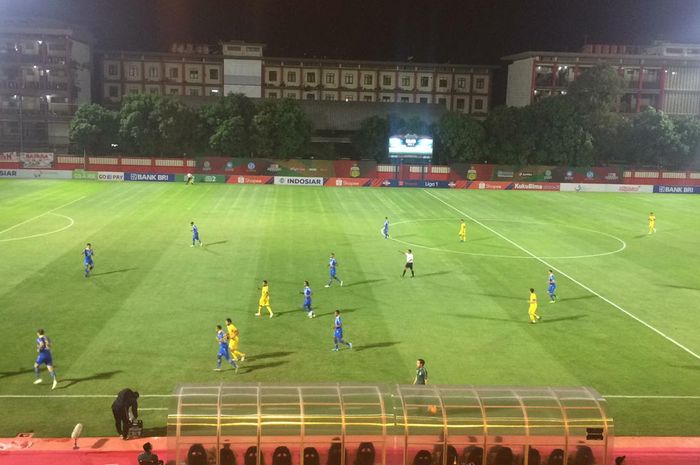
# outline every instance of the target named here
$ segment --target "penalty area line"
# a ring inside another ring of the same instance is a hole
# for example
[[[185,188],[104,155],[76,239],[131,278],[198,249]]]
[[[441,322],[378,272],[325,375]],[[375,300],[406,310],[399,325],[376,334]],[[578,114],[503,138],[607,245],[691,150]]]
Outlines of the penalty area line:
[[[23,221],[1,231],[0,230],[0,234],[3,234],[29,222],[33,221],[44,216],[52,213],[55,211],[68,206],[81,200],[87,197],[83,196],[79,198],[57,207],[44,213],[38,215]]]
[[[494,234],[512,245],[549,268],[556,271],[560,274],[590,293],[594,295],[634,320],[638,322],[700,361],[700,356],[682,344],[620,306],[569,275],[523,247],[497,231],[476,219],[427,190],[423,189],[423,191],[438,201]]]

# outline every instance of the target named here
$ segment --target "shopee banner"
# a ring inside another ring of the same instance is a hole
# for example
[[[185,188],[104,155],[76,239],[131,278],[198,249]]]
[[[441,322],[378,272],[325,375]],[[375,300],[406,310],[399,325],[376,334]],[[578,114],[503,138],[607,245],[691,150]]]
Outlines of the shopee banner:
[[[490,190],[505,190],[509,188],[513,183],[509,182],[487,181],[468,181],[466,187],[467,189]]]
[[[350,178],[336,177],[332,177],[325,180],[324,186],[347,187],[362,187],[371,185],[371,178]]]
[[[234,184],[274,184],[274,176],[262,176],[232,175],[228,177],[227,183]]]

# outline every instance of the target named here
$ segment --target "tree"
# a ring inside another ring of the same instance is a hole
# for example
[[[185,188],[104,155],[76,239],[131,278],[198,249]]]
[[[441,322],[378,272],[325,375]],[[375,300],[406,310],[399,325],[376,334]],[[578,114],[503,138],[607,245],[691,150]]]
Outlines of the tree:
[[[700,159],[700,121],[697,117],[691,116],[681,116],[673,119],[674,127],[677,134],[680,140],[682,151],[678,154],[678,158],[673,164],[675,168],[688,168],[693,162],[697,163]]]
[[[486,135],[486,152],[488,156],[488,161],[495,163],[510,164],[527,164],[532,158],[535,147],[535,137],[534,132],[533,113],[530,107],[509,107],[501,106],[493,109],[489,114],[484,124]]]
[[[254,149],[253,140],[253,119],[256,111],[253,102],[243,94],[229,94],[213,104],[203,108],[201,114],[209,136],[208,144],[215,152],[236,157],[245,157],[250,156]]]
[[[575,103],[566,96],[556,96],[544,99],[534,104],[530,109],[535,139],[533,156],[527,162],[535,164],[549,164],[583,166],[591,165],[593,148],[591,134],[586,131],[581,122]]]
[[[609,112],[615,109],[623,92],[623,82],[622,78],[615,69],[607,65],[602,65],[587,69],[569,86],[569,91],[568,95],[572,98],[579,110],[585,114],[591,114],[599,112]]]
[[[681,139],[675,130],[673,122],[665,113],[650,107],[632,118],[631,126],[627,132],[625,139],[626,157],[628,162],[654,166],[660,168],[674,166],[683,153],[684,149]]]
[[[119,114],[119,132],[122,142],[126,151],[142,155],[168,154],[180,154],[200,146],[201,126],[199,119],[196,113],[171,97],[147,94],[130,96],[125,100]]]
[[[363,157],[370,157],[379,162],[383,162],[387,160],[388,155],[389,125],[389,121],[385,118],[377,116],[373,116],[362,120],[359,130],[352,135],[352,143],[356,151]]]
[[[481,160],[483,155],[485,138],[485,131],[483,125],[477,120],[469,116],[459,112],[447,112],[440,119],[437,126],[437,136],[439,140],[439,145],[445,153],[447,162],[463,161],[466,162],[476,162]]]
[[[108,153],[111,148],[111,144],[118,142],[118,127],[116,113],[112,112],[97,104],[84,104],[79,107],[70,123],[69,132],[70,140],[76,144],[76,148],[82,153],[83,151],[92,154]]]
[[[255,130],[255,137],[257,152],[263,155],[287,158],[301,155],[299,153],[309,142],[312,129],[312,124],[296,102],[290,99],[276,100],[267,100],[261,104],[257,114],[253,119],[253,126]]]

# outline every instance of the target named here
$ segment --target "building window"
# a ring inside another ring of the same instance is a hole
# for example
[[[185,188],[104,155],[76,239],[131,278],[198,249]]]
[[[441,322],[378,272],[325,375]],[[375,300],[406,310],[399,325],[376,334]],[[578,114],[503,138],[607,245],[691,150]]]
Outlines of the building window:
[[[316,83],[316,74],[314,73],[308,72],[310,73],[306,73],[306,82],[309,83]]]
[[[218,96],[220,91],[218,90],[220,89],[211,89],[209,93],[210,96]]]
[[[210,68],[209,71],[209,79],[212,80],[218,80],[219,78],[219,70],[215,68]]]
[[[465,106],[465,100],[463,99],[457,99],[456,102],[456,109],[460,110],[464,110]]]
[[[272,99],[276,99],[277,97],[277,92],[269,92],[268,94],[268,98]]]
[[[296,99],[297,97],[298,96],[294,93],[288,93],[286,96],[286,98],[291,99]]]
[[[171,88],[169,92],[171,96],[172,95],[179,95],[179,88]]]
[[[438,104],[445,106],[446,106],[447,100],[446,102],[446,98],[438,98]]]
[[[332,101],[336,100],[335,99],[335,95],[333,94],[326,94],[325,96],[325,100]]]
[[[365,75],[364,78],[364,84],[367,85],[373,85],[373,76],[371,75]]]
[[[373,97],[370,95],[365,95],[364,97],[363,95],[363,100],[367,102],[371,102],[373,101]]]
[[[383,97],[382,95],[382,101],[385,102],[390,102],[391,100],[390,96],[388,96],[384,95]]]
[[[150,88],[149,90],[150,94],[157,94],[159,93],[159,89],[157,88]]]
[[[475,83],[475,88],[478,89],[484,89],[485,83],[485,82],[484,78],[476,78]]]
[[[119,96],[119,88],[116,86],[109,86],[108,89],[108,94],[110,98],[118,98]]]
[[[466,78],[461,77],[463,78],[457,78],[457,88],[460,89],[465,89],[466,87]]]
[[[315,94],[311,93],[307,93],[306,95],[306,99],[309,100],[315,100]]]
[[[384,86],[391,86],[392,84],[392,77],[390,76],[386,76],[386,75],[382,77],[382,81]]]
[[[130,90],[129,88],[129,93],[134,95],[139,94],[139,89],[135,88],[131,88]]]
[[[409,76],[402,76],[401,79],[401,83],[402,87],[409,87],[411,84],[411,80]]]
[[[419,102],[425,104],[429,103],[428,102],[428,98],[426,97],[420,97]]]
[[[199,78],[199,71],[194,69],[191,69],[189,72],[189,76],[190,80],[198,80]]]
[[[344,101],[349,102],[349,101],[353,101],[354,99],[355,98],[351,95],[347,95],[344,97]]]
[[[479,111],[483,110],[484,104],[483,100],[479,99],[476,99],[474,102],[474,109]]]
[[[430,77],[424,76],[422,77],[421,78],[421,87],[428,87],[429,85],[429,78]]]
[[[132,77],[136,77],[137,75],[137,70],[136,66],[132,65],[129,68],[129,76]]]
[[[354,76],[351,74],[346,74],[344,77],[344,83],[352,85],[354,82]]]
[[[148,74],[150,78],[157,78],[158,76],[158,69],[159,68],[151,66],[153,67],[149,67]]]
[[[116,64],[109,64],[108,67],[108,75],[113,76],[117,76],[118,74],[118,65]]]
[[[404,103],[408,103],[409,101],[409,97],[405,97],[405,96],[400,98],[400,102]]]
[[[199,91],[200,90],[195,88],[191,88],[189,89],[188,90],[188,95],[193,96],[198,96],[200,95]]]
[[[329,74],[326,74],[326,84],[334,84],[335,82],[335,75],[331,73],[327,73]]]
[[[278,80],[278,75],[277,71],[271,70],[272,71],[268,71],[268,81],[269,81],[273,82]]]
[[[287,74],[287,82],[294,83],[296,83],[297,79],[297,75],[295,71],[288,71]]]
[[[178,79],[179,77],[179,68],[172,67],[174,68],[170,68],[169,73],[170,78],[173,79]]]
[[[439,81],[439,87],[442,88],[447,88],[448,84],[446,83],[448,82],[446,78],[440,78]]]

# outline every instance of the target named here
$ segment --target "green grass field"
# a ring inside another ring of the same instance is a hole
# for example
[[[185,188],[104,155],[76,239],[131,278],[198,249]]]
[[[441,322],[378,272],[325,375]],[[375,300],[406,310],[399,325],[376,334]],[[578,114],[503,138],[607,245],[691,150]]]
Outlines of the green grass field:
[[[83,422],[87,436],[115,435],[109,407],[117,390],[130,386],[145,394],[170,394],[179,383],[341,381],[411,383],[416,357],[426,358],[432,384],[592,386],[607,397],[618,435],[700,435],[700,341],[699,330],[700,196],[455,191],[451,190],[304,188],[288,187],[2,180],[0,186],[0,294],[4,324],[0,325],[0,438],[31,430],[42,436],[67,436],[76,422]],[[230,316],[241,330],[241,348],[249,357],[239,372],[214,372],[216,351],[214,327]],[[60,386],[52,392],[43,368],[44,385],[32,385],[35,330],[41,326],[51,339]],[[163,397],[144,397],[142,417],[149,432],[162,434],[170,399]],[[343,309],[346,335],[356,348],[332,353],[332,311]],[[274,319],[255,317],[261,279],[269,279]],[[326,289],[328,253],[336,252],[345,286]],[[300,294],[305,278],[311,282],[318,319],[306,319]],[[541,324],[528,324],[527,303],[530,286],[539,291]],[[94,275],[84,279],[81,251],[89,240],[96,251]],[[557,268],[559,303],[547,304],[547,267]],[[399,250],[414,249],[416,279],[400,278],[404,260]],[[190,220],[197,222],[205,247],[190,248]],[[468,242],[458,243],[458,220],[468,219]],[[646,216],[656,212],[658,234],[646,235]],[[385,216],[391,219],[391,240],[384,240],[379,231]]]

